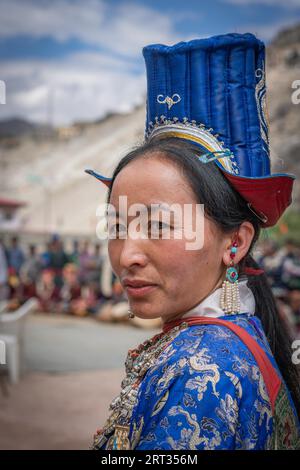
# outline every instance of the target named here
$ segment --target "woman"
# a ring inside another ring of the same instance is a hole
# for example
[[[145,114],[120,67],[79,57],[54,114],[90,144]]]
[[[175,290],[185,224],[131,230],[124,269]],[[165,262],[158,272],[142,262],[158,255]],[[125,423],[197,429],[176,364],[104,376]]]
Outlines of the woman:
[[[104,426],[95,436],[93,448],[98,449],[250,449],[299,448],[299,423],[296,409],[300,409],[299,377],[291,359],[292,353],[289,340],[280,322],[272,294],[264,273],[256,265],[251,254],[262,227],[273,226],[290,202],[293,179],[290,175],[270,175],[267,133],[263,113],[264,91],[264,46],[252,34],[231,34],[172,46],[149,46],[144,49],[148,82],[146,142],[123,158],[110,179],[88,170],[109,187],[108,200],[109,254],[112,268],[126,290],[130,306],[130,314],[143,318],[162,318],[163,331],[128,353],[121,393],[111,404],[111,415]],[[139,220],[141,231],[134,232],[133,207],[147,208]],[[198,245],[192,249],[187,248],[191,232],[198,236]],[[197,224],[197,211],[201,204],[204,209],[204,225]],[[179,217],[175,210],[190,208],[189,217]],[[163,216],[163,210],[169,214],[168,224]],[[122,196],[126,196],[127,206],[123,204]],[[203,228],[203,240],[199,235]],[[247,123],[240,120],[246,116]]]

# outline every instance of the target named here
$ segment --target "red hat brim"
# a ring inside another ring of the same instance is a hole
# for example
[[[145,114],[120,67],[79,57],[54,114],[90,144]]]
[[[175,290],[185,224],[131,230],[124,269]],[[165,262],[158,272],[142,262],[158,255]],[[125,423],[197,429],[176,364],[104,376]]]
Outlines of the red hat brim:
[[[260,219],[264,228],[274,226],[286,209],[292,202],[292,190],[295,176],[287,174],[278,174],[262,177],[249,177],[234,175],[224,170],[223,173],[226,178],[235,189],[248,203],[249,207]]]

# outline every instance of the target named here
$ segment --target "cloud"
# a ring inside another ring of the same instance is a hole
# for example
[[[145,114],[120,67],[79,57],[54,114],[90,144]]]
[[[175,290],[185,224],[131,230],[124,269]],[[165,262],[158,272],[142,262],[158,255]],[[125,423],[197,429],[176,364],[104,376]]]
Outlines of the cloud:
[[[174,19],[148,7],[131,2],[116,4],[102,0],[72,0],[54,0],[50,1],[40,0],[2,0],[1,5],[0,28],[0,37],[6,38],[18,35],[26,35],[32,38],[50,37],[60,42],[76,39],[88,45],[120,54],[135,56],[143,45],[152,42],[159,42],[172,43],[178,39],[174,29]],[[178,22],[181,17],[177,17]]]
[[[294,26],[299,23],[295,18],[296,17],[292,16],[287,18],[283,18],[277,21],[275,21],[269,24],[260,24],[262,25],[255,24],[251,24],[240,26],[236,31],[240,33],[245,32],[250,32],[256,35],[260,39],[265,41],[269,41],[273,39],[278,32],[286,28]]]
[[[102,0],[54,0],[50,1],[42,0],[1,0],[0,38],[13,38],[22,35],[35,39],[50,37],[58,43],[75,40],[87,45],[87,51],[79,53],[70,53],[62,58],[5,60],[1,65],[1,77],[7,84],[7,104],[1,107],[2,118],[13,116],[21,116],[31,120],[44,122],[50,119],[56,124],[68,124],[75,120],[87,120],[101,117],[108,112],[127,112],[142,101],[145,94],[145,71],[141,50],[144,45],[155,42],[171,44],[185,38],[176,33],[175,21],[179,21],[182,17],[167,15],[143,5],[129,1],[118,3]]]
[[[102,117],[109,112],[128,112],[135,106],[142,103],[145,92],[145,79],[143,70],[139,73],[131,73],[130,66],[126,67],[122,61],[118,62],[95,53],[73,54],[66,59],[47,61],[7,61],[2,65],[1,74],[6,84],[7,94],[6,105],[1,107],[2,118],[13,116],[21,116],[37,122],[51,122],[57,125],[68,124],[76,120],[92,120]]]
[[[288,0],[285,2],[281,0],[222,0],[226,3],[228,3],[236,5],[249,5],[251,6],[255,4],[261,5],[274,6],[278,6],[283,8],[284,9],[289,9],[300,8],[300,0]]]

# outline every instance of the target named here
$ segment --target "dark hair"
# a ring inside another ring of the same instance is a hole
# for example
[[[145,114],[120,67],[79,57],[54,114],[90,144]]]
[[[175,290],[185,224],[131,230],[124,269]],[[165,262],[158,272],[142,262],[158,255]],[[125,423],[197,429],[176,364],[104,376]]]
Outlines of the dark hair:
[[[260,235],[261,227],[261,222],[255,214],[249,208],[246,202],[228,182],[215,163],[202,164],[197,157],[203,153],[199,148],[191,143],[175,138],[165,138],[163,139],[154,139],[134,149],[121,159],[114,171],[111,184],[106,201],[109,202],[113,183],[119,172],[131,162],[140,158],[151,158],[155,152],[157,157],[168,160],[175,163],[192,188],[199,202],[203,204],[206,216],[216,223],[220,230],[224,233],[235,232],[244,221],[248,221],[253,225],[255,232],[248,253],[239,264],[239,273],[242,274],[245,267],[259,268],[252,255],[253,248]],[[255,314],[260,318],[271,349],[283,377],[291,393],[295,405],[300,418],[300,394],[299,373],[291,359],[292,355],[291,342],[285,326],[280,318],[272,292],[265,273],[258,276],[248,275],[248,285],[254,294],[256,305]]]

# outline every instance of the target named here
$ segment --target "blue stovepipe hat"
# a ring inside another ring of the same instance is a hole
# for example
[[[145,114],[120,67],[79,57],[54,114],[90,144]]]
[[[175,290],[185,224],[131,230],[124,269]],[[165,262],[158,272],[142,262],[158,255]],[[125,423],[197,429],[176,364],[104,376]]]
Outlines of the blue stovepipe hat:
[[[214,161],[228,180],[248,203],[249,207],[258,216],[265,227],[274,225],[290,203],[294,176],[287,174],[271,174],[270,168],[269,144],[265,76],[265,48],[263,43],[250,33],[242,34],[233,33],[204,39],[198,39],[169,46],[159,44],[146,46],[143,50],[147,73],[147,107],[145,137],[146,141],[156,138],[174,137],[191,142],[201,149],[203,154],[199,159],[203,163]],[[90,170],[86,171],[110,186],[111,179]]]

